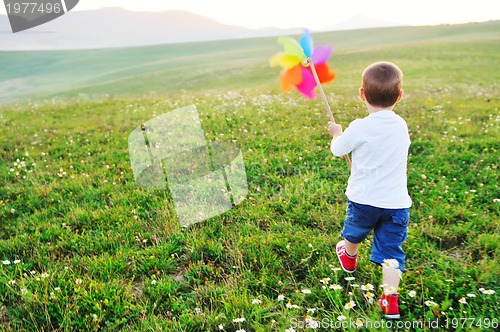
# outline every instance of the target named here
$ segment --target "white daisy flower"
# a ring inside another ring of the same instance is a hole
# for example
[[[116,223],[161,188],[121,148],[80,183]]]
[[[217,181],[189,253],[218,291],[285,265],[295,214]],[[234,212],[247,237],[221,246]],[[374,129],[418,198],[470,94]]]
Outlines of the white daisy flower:
[[[424,302],[426,306],[430,307],[434,307],[439,305],[433,301],[428,300]]]
[[[399,268],[399,264],[397,260],[395,259],[385,259],[383,262],[383,266],[390,268],[397,269]]]
[[[389,286],[385,288],[385,293],[388,294],[393,294],[397,293],[397,292],[396,288],[392,286]]]
[[[375,294],[369,291],[368,291],[364,294],[365,296],[365,297],[369,298],[369,299],[374,297],[375,295]]]
[[[369,283],[365,285],[361,285],[361,289],[364,291],[370,291],[374,289],[374,286],[371,284]]]
[[[350,301],[344,305],[344,308],[348,310],[353,309],[356,305],[356,303],[355,302],[351,300],[352,301]]]
[[[308,328],[312,328],[314,329],[319,328],[319,322],[312,319],[311,319],[307,322],[307,326]]]
[[[328,284],[331,279],[329,278],[322,278],[320,281],[320,283],[324,284]]]
[[[286,304],[286,307],[289,309],[300,309],[300,306],[292,304],[289,302]]]

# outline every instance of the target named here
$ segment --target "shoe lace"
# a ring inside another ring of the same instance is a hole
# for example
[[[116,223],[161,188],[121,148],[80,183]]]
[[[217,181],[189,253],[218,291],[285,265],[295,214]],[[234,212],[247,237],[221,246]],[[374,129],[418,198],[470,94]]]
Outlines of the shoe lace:
[[[345,248],[345,246],[343,246],[339,248],[338,253],[339,255],[344,256],[345,256],[350,259],[354,259],[356,256],[352,256],[348,254]]]

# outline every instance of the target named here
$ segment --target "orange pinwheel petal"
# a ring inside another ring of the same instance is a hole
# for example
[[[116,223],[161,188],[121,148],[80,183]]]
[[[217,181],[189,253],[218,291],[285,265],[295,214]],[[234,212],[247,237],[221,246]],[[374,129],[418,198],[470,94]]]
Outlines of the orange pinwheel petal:
[[[293,87],[301,83],[302,81],[302,68],[299,64],[291,69],[285,70],[283,70],[280,76],[280,81],[282,89],[287,92],[290,92],[292,88]]]

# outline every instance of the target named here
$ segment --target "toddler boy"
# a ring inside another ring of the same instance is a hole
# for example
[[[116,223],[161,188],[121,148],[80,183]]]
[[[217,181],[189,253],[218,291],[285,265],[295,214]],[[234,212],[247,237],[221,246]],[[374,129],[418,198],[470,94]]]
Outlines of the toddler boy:
[[[366,118],[354,120],[343,133],[341,125],[329,122],[329,132],[332,136],[331,151],[336,156],[342,156],[352,152],[352,167],[346,191],[347,201],[346,217],[341,235],[345,238],[336,245],[337,256],[344,271],[351,273],[356,270],[359,243],[373,230],[373,241],[370,260],[382,266],[383,284],[383,295],[378,302],[387,318],[396,319],[400,318],[397,293],[401,275],[405,270],[405,253],[401,246],[406,239],[409,219],[409,209],[412,203],[407,190],[407,159],[410,140],[407,125],[404,119],[394,113],[393,108],[403,97],[402,82],[403,73],[395,64],[387,62],[376,62],[366,68],[362,76],[362,86],[359,90],[359,96],[366,106],[369,114]]]

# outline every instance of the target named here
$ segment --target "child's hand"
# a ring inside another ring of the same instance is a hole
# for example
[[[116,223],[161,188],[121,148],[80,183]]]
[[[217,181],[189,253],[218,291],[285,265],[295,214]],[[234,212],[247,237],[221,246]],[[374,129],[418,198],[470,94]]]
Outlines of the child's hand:
[[[336,137],[341,135],[343,131],[342,128],[342,126],[334,122],[330,121],[328,130],[330,134],[332,137]]]

